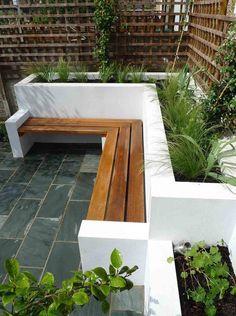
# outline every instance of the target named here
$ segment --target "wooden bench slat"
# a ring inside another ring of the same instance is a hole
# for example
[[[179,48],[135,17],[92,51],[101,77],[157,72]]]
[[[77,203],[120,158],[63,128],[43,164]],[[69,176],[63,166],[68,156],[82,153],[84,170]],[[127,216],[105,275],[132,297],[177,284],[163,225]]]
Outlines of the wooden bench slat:
[[[109,192],[112,174],[114,158],[115,158],[116,148],[119,128],[115,128],[107,134],[106,140],[103,151],[100,161],[99,165],[96,179],[91,199],[86,219],[89,220],[104,220]]]
[[[144,188],[143,153],[143,141],[142,124],[140,120],[132,124],[131,139],[130,153],[129,172],[129,178],[127,198],[127,202],[126,221],[131,222],[145,222],[145,211]]]
[[[106,212],[105,220],[114,221],[124,221],[125,219],[126,204],[127,184],[128,178],[129,156],[130,134],[130,127],[121,127],[119,132],[119,136],[117,146],[115,161],[113,170],[112,181],[110,187],[110,191],[108,204]]]
[[[89,119],[83,118],[34,118],[29,118],[25,123],[25,125],[30,126],[51,126],[56,125],[71,126],[75,125],[76,126],[85,126],[104,127],[118,127],[130,124],[134,121],[133,120],[119,119],[101,119],[91,118]]]
[[[64,133],[69,134],[81,134],[94,135],[98,135],[105,136],[107,133],[108,128],[102,127],[92,127],[94,128],[89,127],[69,126],[65,126],[61,125],[57,126],[58,125],[48,126],[30,126],[24,125],[18,129],[18,134],[22,135],[26,133],[39,133],[43,134],[48,133],[60,134]]]

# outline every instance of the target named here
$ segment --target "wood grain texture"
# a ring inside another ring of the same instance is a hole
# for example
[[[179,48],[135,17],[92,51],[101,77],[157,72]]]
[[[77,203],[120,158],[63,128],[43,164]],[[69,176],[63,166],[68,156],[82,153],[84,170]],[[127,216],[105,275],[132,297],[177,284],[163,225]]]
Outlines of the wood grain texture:
[[[107,208],[105,220],[112,221],[124,221],[125,219],[126,206],[127,188],[128,176],[129,160],[130,138],[130,126],[125,127],[121,127],[119,133],[119,137],[118,141],[114,166],[112,179],[110,189],[109,200]]]
[[[73,118],[69,119],[53,118],[30,118],[17,130],[21,136],[26,133],[57,134],[73,134],[94,135],[107,136],[102,154],[87,216],[87,220],[101,220],[118,221],[141,222],[145,222],[144,180],[143,171],[143,150],[142,127],[142,122],[138,120],[100,119],[87,119]]]
[[[128,192],[127,197],[127,204],[126,221],[131,222],[145,222],[145,216],[144,183],[144,175],[143,152],[143,144],[142,123],[141,121],[137,121],[132,124],[130,153],[129,172]]]
[[[100,161],[97,175],[92,195],[87,215],[86,220],[104,220],[109,192],[113,169],[113,165],[115,158],[116,149],[118,134],[119,129],[117,128],[107,134],[106,140],[102,155]]]

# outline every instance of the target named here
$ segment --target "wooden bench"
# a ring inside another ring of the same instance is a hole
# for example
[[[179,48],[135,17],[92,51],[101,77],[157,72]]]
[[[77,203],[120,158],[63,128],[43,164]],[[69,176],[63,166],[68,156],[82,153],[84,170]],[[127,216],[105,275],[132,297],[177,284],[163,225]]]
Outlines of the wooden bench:
[[[91,220],[124,221],[133,222],[145,222],[145,211],[143,153],[143,146],[142,123],[140,120],[91,119],[72,119],[50,118],[30,118],[17,130],[20,136],[26,133],[57,134],[75,134],[98,135],[106,138],[98,169],[97,175],[86,219]]]

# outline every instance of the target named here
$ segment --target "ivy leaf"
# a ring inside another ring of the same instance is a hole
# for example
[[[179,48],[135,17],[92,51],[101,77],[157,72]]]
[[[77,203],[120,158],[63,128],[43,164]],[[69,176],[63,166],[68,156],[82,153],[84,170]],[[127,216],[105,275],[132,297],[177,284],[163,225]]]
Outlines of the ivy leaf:
[[[2,302],[4,306],[8,305],[8,304],[12,303],[15,298],[15,294],[13,293],[9,293],[11,294],[5,294],[2,298]]]
[[[101,305],[103,313],[108,313],[110,308],[110,305],[105,299],[102,303],[102,307]]]
[[[110,285],[113,287],[118,288],[122,288],[126,287],[126,281],[121,277],[113,277],[111,280]]]
[[[48,272],[43,276],[43,277],[40,283],[42,284],[40,285],[43,285],[48,288],[52,287],[54,284],[54,277],[52,273]]]
[[[115,248],[112,252],[110,259],[113,266],[118,269],[122,266],[123,260],[121,253],[116,249]]]
[[[96,267],[98,268],[93,269],[94,273],[101,279],[104,281],[108,281],[108,277],[107,273],[105,269],[101,267]]]
[[[76,302],[74,303],[81,306],[87,304],[89,301],[89,296],[84,292],[81,291],[74,293],[72,297],[74,302]]]
[[[172,257],[168,257],[167,260],[167,261],[170,265],[173,261],[174,263],[174,258]]]
[[[18,260],[14,258],[10,258],[12,259],[7,259],[5,262],[5,269],[8,274],[10,277],[10,278],[14,280],[19,274],[20,270]]]

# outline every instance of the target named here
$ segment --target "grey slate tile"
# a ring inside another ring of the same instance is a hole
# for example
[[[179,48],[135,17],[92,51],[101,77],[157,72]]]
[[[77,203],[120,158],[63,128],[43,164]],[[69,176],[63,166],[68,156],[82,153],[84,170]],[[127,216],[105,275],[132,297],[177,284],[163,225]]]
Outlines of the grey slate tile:
[[[4,266],[4,262],[8,259],[15,256],[16,253],[21,243],[21,240],[14,240],[4,239],[0,239],[0,282],[1,284],[5,276]]]
[[[70,196],[72,190],[72,186],[70,185],[52,185],[46,197],[38,214],[38,217],[57,218],[61,217],[65,209],[65,207]]]
[[[0,214],[3,215],[8,215],[19,197],[21,196],[26,187],[25,184],[18,184],[8,183],[0,192]]]
[[[1,215],[0,216],[0,230],[1,228],[4,224],[7,219],[7,216]]]
[[[72,184],[76,182],[76,179],[77,175],[79,172],[81,164],[82,161],[78,161],[64,161],[54,181],[54,184]]]
[[[43,267],[47,258],[54,239],[59,225],[59,221],[54,219],[36,219],[31,227],[29,232],[17,256],[21,266]]]
[[[42,276],[43,268],[36,268],[30,267],[24,268],[26,267],[21,267],[21,272],[22,272],[26,271],[32,273],[39,281],[41,277]]]
[[[61,285],[61,283],[64,279],[69,278],[72,276],[72,271],[77,271],[80,263],[80,260],[79,247],[78,243],[58,242],[54,242],[54,246],[46,266],[46,271],[53,273],[57,282],[57,285]]]
[[[78,234],[82,220],[86,217],[87,212],[89,204],[89,202],[81,201],[70,201],[68,205],[67,209],[61,225],[60,230],[57,236],[57,240],[68,241],[77,241],[78,239]]]
[[[19,167],[10,181],[16,183],[28,183],[31,179],[39,166],[41,162],[41,160],[25,160]]]
[[[6,158],[0,162],[0,168],[3,169],[14,169],[14,170],[16,169],[22,164],[23,160],[22,158],[7,158],[9,157]]]
[[[11,214],[6,221],[3,226],[0,230],[0,237],[9,238],[22,238],[26,235],[28,226],[32,221],[38,210],[40,203],[40,201],[32,200],[24,200],[20,199],[17,203],[14,209]]]
[[[72,316],[103,316],[107,315],[108,316],[110,314],[104,314],[102,311],[101,306],[101,302],[99,302],[92,297],[89,304],[82,307],[78,307],[69,315]]]
[[[0,185],[3,184],[5,184],[7,180],[11,177],[14,172],[14,170],[0,170]]]
[[[74,191],[72,195],[72,200],[90,200],[92,193],[96,177],[96,173],[83,173],[81,172],[78,177]]]
[[[133,312],[135,311],[112,311],[111,314],[111,316],[144,316],[144,314]]]
[[[112,310],[133,311],[139,313],[143,313],[144,311],[144,288],[141,286],[136,286],[131,289],[132,290],[121,292],[115,293],[112,297]]]
[[[81,172],[85,172],[96,173],[97,171],[100,159],[100,155],[92,154],[86,154],[84,157],[83,162],[81,166]]]

